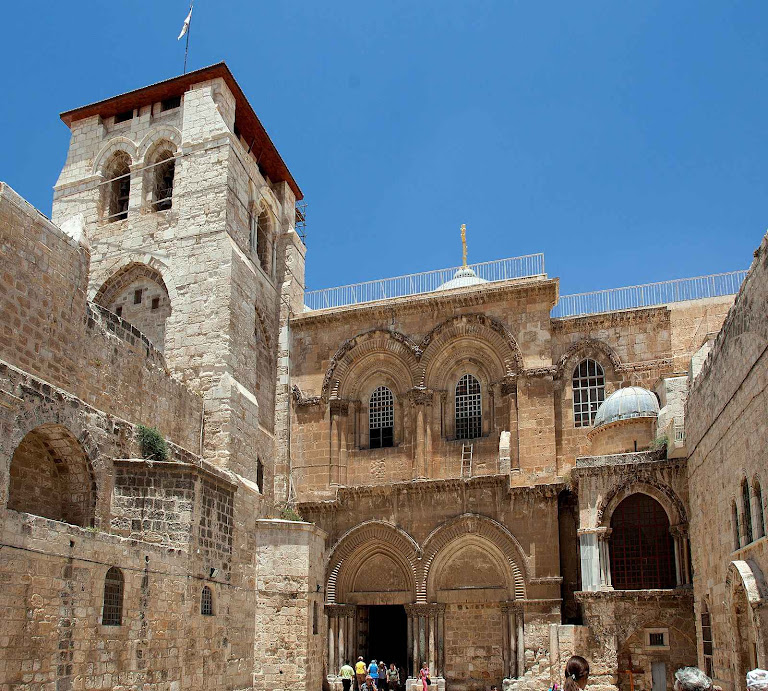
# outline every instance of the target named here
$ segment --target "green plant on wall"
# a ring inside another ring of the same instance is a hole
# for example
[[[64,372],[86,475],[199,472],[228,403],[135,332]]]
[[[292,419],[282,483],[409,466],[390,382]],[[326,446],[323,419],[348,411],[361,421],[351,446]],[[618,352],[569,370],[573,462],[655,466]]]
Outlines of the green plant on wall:
[[[667,448],[668,444],[668,439],[666,435],[662,435],[653,440],[651,444],[651,450],[658,450]]]
[[[138,437],[140,445],[141,454],[143,458],[158,461],[166,461],[168,454],[168,449],[166,441],[157,429],[153,427],[147,427],[143,425],[138,425]]]
[[[284,520],[297,521],[304,521],[303,517],[299,514],[295,507],[287,503],[282,506],[280,510],[280,518]]]

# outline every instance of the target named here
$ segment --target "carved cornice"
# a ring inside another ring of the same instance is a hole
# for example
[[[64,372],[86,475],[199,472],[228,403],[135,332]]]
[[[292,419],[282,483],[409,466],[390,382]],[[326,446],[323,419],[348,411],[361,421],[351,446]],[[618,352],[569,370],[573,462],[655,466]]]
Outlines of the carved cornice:
[[[499,380],[500,393],[504,396],[517,393],[517,374],[510,374]]]
[[[342,399],[331,399],[329,402],[330,410],[332,415],[342,415],[346,416],[348,414],[350,402],[346,400]]]
[[[554,366],[545,366],[541,367],[524,369],[521,373],[524,377],[531,378],[554,378],[557,372],[557,368]]]
[[[433,404],[436,392],[430,389],[420,387],[416,387],[406,392],[405,396],[413,406],[422,405],[430,406]]]
[[[637,308],[570,317],[562,317],[552,318],[551,323],[553,332],[573,332],[623,324],[643,322],[648,323],[665,322],[669,320],[669,310],[666,304],[655,307]]]
[[[341,618],[351,618],[356,615],[357,607],[356,605],[348,604],[341,604],[325,603],[324,607],[327,616]]]
[[[414,603],[404,605],[407,616],[429,616],[441,614],[444,614],[446,607],[446,603]]]
[[[319,396],[305,397],[298,386],[294,384],[291,389],[291,395],[297,407],[320,405],[323,399]]]

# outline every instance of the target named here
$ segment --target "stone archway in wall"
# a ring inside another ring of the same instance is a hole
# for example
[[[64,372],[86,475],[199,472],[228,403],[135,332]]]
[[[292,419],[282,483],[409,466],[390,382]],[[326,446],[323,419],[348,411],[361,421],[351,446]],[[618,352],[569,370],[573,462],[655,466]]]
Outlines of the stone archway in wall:
[[[56,424],[42,424],[27,433],[13,452],[10,464],[8,498],[7,507],[12,510],[31,514],[84,527],[92,527],[94,523],[97,493],[93,470],[89,459],[81,445],[66,427]]]
[[[766,643],[766,629],[768,625],[768,588],[761,570],[754,562],[739,560],[730,563],[726,579],[726,606],[729,616],[731,632],[731,667],[735,688],[743,687],[747,672],[757,667],[764,668],[768,661],[768,647]]]

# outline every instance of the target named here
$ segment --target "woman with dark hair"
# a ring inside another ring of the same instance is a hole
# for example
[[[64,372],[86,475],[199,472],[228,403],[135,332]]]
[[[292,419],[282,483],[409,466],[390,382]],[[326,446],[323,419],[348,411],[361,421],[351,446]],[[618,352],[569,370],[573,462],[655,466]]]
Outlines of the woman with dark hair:
[[[589,675],[589,664],[585,658],[574,655],[567,661],[565,669],[565,681],[563,691],[579,691],[585,687],[587,683]]]

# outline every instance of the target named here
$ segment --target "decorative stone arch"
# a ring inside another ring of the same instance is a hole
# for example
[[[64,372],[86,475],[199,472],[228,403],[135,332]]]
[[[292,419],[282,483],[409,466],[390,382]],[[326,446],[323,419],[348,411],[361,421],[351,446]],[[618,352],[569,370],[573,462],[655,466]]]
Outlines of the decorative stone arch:
[[[127,252],[121,252],[121,260],[115,263],[110,269],[101,271],[90,279],[88,291],[90,300],[104,306],[97,298],[106,288],[124,272],[126,272],[134,265],[148,268],[156,273],[162,280],[172,304],[176,304],[178,297],[175,286],[172,281],[166,281],[165,277],[169,274],[169,266],[156,256],[146,252]],[[104,277],[108,270],[109,275]]]
[[[588,358],[595,360],[605,369],[606,363],[612,368],[614,375],[619,371],[622,365],[620,358],[613,348],[603,341],[596,339],[584,338],[571,345],[559,359],[556,365],[556,378],[570,378],[576,365],[583,359]]]
[[[324,401],[339,397],[344,383],[357,362],[372,354],[383,354],[400,361],[407,372],[411,383],[407,388],[412,388],[417,380],[418,372],[417,347],[409,338],[400,332],[380,329],[376,329],[359,334],[344,342],[331,359],[324,378],[321,395]]]
[[[439,564],[440,556],[453,545],[457,548],[469,543],[468,538],[475,542],[483,541],[492,545],[505,560],[505,570],[509,578],[509,590],[514,599],[526,599],[526,584],[530,576],[530,564],[521,546],[512,533],[500,523],[486,516],[468,513],[447,521],[433,530],[424,542],[423,556],[418,574],[417,602],[427,602],[427,598],[435,590],[435,563]]]
[[[330,553],[326,570],[326,604],[337,604],[337,593],[348,592],[354,578],[358,572],[360,561],[376,553],[384,553],[394,561],[402,570],[409,589],[415,600],[417,580],[416,576],[417,566],[421,553],[419,546],[409,534],[392,524],[383,521],[371,520],[358,525],[345,533],[335,544]]]
[[[148,154],[164,142],[170,142],[177,151],[181,147],[182,137],[181,132],[175,127],[167,125],[163,126],[151,129],[142,139],[136,148],[137,160],[142,161],[146,164]]]
[[[729,564],[726,577],[725,602],[729,618],[734,650],[734,681],[737,687],[742,684],[747,670],[756,667],[764,668],[768,661],[768,587],[761,569],[754,561],[735,560]],[[750,659],[751,652],[756,650],[756,659]]]
[[[92,174],[97,175],[103,175],[103,169],[114,153],[122,151],[129,156],[132,165],[141,160],[135,142],[125,137],[119,136],[111,139],[103,146],[94,159],[92,170]]]
[[[448,320],[433,328],[422,340],[418,347],[420,355],[421,381],[417,382],[422,387],[429,378],[432,363],[450,341],[460,338],[464,338],[486,343],[496,355],[502,364],[503,371],[502,376],[513,374],[522,370],[524,366],[522,353],[513,335],[501,321],[483,314],[476,314],[461,315]]]
[[[631,495],[639,493],[645,494],[658,501],[666,513],[671,527],[688,524],[688,520],[684,505],[675,492],[665,484],[649,479],[641,480],[629,479],[614,486],[603,498],[598,507],[596,518],[596,526],[610,527],[612,515],[618,505],[625,499]]]

